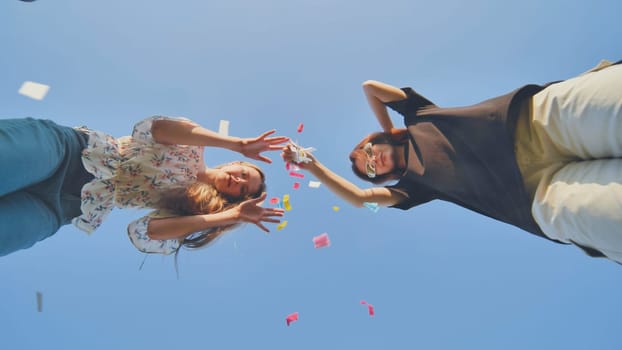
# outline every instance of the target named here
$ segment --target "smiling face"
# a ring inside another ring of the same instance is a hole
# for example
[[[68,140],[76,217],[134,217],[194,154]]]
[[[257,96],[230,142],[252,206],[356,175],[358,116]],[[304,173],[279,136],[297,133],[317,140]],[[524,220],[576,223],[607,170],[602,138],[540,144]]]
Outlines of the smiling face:
[[[261,189],[263,182],[262,176],[258,170],[252,167],[245,165],[236,163],[232,163],[218,168],[218,173],[214,180],[214,187],[220,192],[229,197],[236,198],[242,198],[251,195],[257,194]]]
[[[364,152],[365,157],[358,157],[354,160],[354,164],[361,174],[366,174],[375,173],[375,176],[379,176],[390,173],[396,168],[395,153],[394,146],[387,144],[374,144],[369,147],[368,145],[368,151]]]

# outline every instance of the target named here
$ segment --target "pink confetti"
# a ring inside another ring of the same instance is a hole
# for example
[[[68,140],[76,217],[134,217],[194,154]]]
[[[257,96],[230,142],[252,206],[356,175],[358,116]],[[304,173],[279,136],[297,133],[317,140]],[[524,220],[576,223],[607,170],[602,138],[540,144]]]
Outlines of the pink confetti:
[[[372,316],[376,315],[375,314],[374,306],[368,303],[364,300],[361,300],[360,303],[362,305],[367,305],[369,315]]]
[[[300,188],[300,184],[299,182],[295,182],[293,185],[293,189],[298,189]]]
[[[286,170],[291,171],[297,171],[301,169],[295,164],[290,162],[289,162],[287,162],[285,166]]]
[[[297,132],[300,133],[302,132],[304,127],[303,123],[300,123],[297,129]]]
[[[274,198],[271,198],[269,202],[274,205],[279,203],[280,201],[281,200],[277,197],[272,197]]]
[[[327,233],[322,233],[322,234],[313,238],[314,247],[317,248],[329,247],[330,245],[330,240]]]
[[[287,316],[286,319],[287,326],[290,326],[291,323],[298,320],[299,313],[298,312],[294,312]]]
[[[370,316],[374,316],[375,314],[374,307],[370,304],[366,305],[368,306],[368,311]]]
[[[290,176],[300,178],[304,178],[304,174],[300,173],[297,173],[293,171],[290,171],[289,174]]]

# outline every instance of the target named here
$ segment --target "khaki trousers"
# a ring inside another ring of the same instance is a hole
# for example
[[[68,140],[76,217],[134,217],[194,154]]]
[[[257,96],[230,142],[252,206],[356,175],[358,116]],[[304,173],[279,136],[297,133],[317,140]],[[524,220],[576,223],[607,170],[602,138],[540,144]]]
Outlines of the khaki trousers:
[[[516,148],[517,160],[527,190],[532,196],[532,215],[544,233],[552,239],[597,249],[612,260],[622,263],[622,64],[614,65],[605,61],[592,70],[574,78],[551,85],[532,97],[531,101],[524,106],[518,121],[516,133]]]

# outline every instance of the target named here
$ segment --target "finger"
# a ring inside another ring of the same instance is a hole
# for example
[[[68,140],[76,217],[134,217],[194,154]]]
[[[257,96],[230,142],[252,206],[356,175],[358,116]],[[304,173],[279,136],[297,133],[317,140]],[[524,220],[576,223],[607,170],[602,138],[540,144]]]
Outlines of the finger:
[[[262,222],[278,223],[282,222],[281,221],[277,219],[268,218],[264,218],[263,217]]]
[[[272,162],[273,161],[269,158],[264,156],[259,155],[261,156],[257,156],[259,157],[255,159],[271,164]]]
[[[275,133],[277,131],[274,129],[267,131],[260,135],[259,138],[260,139],[264,139],[268,136]]]
[[[272,151],[273,150],[281,150],[284,148],[280,145],[270,145],[268,148],[268,150]]]
[[[269,229],[268,229],[260,222],[256,223],[256,224],[259,228],[265,232],[270,232]]]
[[[289,137],[279,136],[281,137],[273,137],[264,139],[264,141],[271,143],[283,143],[289,141]]]
[[[282,217],[285,215],[282,213],[264,213],[262,216],[262,220],[267,219],[274,220],[278,220],[276,221],[280,220],[277,218]]]

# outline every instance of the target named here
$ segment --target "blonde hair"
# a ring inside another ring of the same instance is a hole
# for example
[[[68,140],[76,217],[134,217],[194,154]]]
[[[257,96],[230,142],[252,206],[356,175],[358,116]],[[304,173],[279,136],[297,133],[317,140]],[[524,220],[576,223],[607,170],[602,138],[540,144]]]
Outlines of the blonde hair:
[[[184,216],[218,213],[232,208],[246,200],[259,197],[266,189],[265,176],[261,169],[257,165],[239,160],[238,165],[247,166],[257,170],[261,178],[261,184],[257,192],[236,198],[224,195],[217,190],[214,186],[201,182],[196,182],[186,187],[181,187],[168,190],[161,194],[161,199],[157,205],[159,209],[164,209],[172,211],[176,214]],[[196,234],[191,234],[184,238],[182,242],[182,246],[193,249],[201,248],[212,242],[222,234],[239,226],[239,224],[234,224],[209,228]],[[220,165],[215,168],[219,168],[225,165]]]

